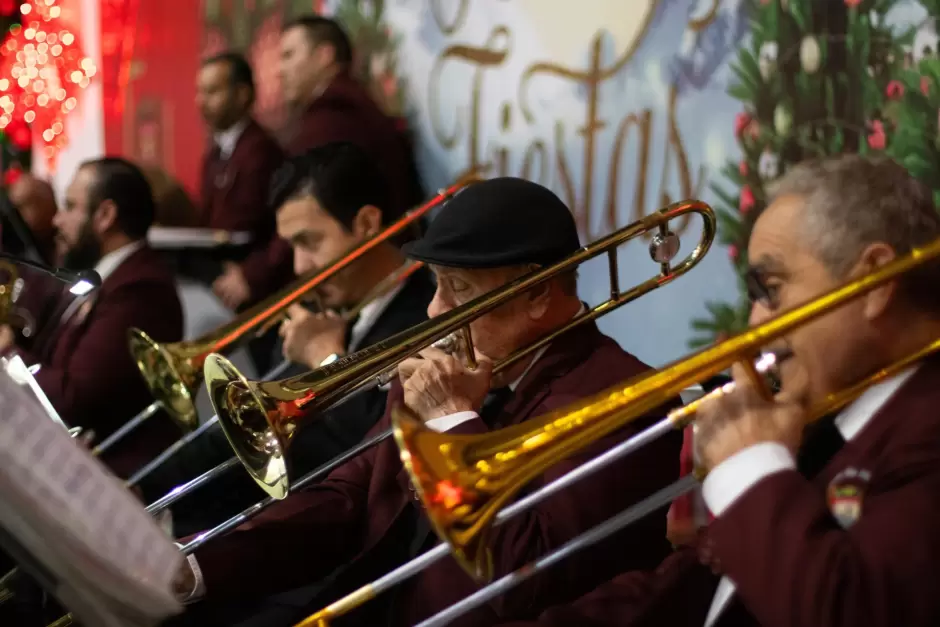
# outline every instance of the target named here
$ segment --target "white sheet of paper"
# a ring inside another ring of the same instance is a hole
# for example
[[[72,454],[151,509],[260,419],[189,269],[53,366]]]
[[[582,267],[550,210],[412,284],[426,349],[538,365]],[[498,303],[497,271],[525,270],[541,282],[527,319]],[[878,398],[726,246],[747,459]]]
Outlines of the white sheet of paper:
[[[127,625],[153,625],[182,610],[172,593],[172,583],[183,561],[177,548],[124,485],[53,421],[42,418],[42,409],[30,394],[5,374],[0,374],[0,525],[56,578],[55,592],[84,623],[112,627]]]

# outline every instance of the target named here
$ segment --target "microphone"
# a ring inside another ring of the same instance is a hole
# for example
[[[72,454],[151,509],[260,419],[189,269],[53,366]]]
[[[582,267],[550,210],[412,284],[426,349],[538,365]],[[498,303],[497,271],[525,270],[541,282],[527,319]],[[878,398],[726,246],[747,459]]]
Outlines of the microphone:
[[[80,296],[88,293],[101,286],[101,277],[93,270],[74,271],[63,268],[55,268],[27,259],[0,252],[0,259],[6,259],[17,265],[25,266],[37,270],[53,277],[69,285],[69,291],[73,294]]]

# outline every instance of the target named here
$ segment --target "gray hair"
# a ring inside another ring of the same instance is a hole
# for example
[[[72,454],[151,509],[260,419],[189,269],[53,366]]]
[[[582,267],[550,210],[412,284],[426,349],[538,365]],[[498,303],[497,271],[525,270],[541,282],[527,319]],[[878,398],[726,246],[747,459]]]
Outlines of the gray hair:
[[[913,249],[930,243],[940,237],[940,216],[936,209],[931,188],[913,177],[903,166],[888,158],[844,154],[799,163],[768,187],[768,202],[785,195],[794,195],[802,198],[808,208],[804,223],[809,240],[820,259],[836,277],[844,277],[851,269],[867,246],[879,242],[889,245],[898,255],[905,255]],[[905,283],[912,284],[929,278],[928,285],[920,285],[917,290],[937,291],[937,271],[935,265]]]

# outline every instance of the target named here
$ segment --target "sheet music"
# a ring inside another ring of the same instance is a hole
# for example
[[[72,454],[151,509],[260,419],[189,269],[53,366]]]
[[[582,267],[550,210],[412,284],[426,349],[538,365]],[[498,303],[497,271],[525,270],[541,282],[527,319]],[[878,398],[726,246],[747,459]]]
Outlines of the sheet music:
[[[43,419],[41,406],[6,374],[0,374],[0,525],[46,569],[54,575],[57,587],[53,592],[87,624],[104,627],[122,627],[128,625],[153,625],[182,610],[172,593],[172,582],[183,560],[176,547],[122,483],[53,421]]]
[[[252,235],[248,232],[239,232],[200,228],[174,227],[164,227],[154,226],[148,230],[148,242],[151,247],[158,249],[205,248],[213,248],[225,245],[236,246],[246,245],[252,241]]]

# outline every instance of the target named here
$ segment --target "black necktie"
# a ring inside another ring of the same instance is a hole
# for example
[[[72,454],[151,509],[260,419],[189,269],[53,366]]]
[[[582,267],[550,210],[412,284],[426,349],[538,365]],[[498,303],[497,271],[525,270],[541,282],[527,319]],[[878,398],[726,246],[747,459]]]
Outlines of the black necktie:
[[[212,148],[209,153],[209,162],[215,165],[223,161],[222,157],[222,153],[221,146],[217,143],[213,142]]]
[[[497,423],[497,419],[513,394],[512,389],[508,386],[494,389],[489,392],[483,402],[480,413],[480,417],[488,427],[494,427]]]
[[[423,549],[428,548],[437,541],[431,532],[429,520],[425,516],[420,502],[412,502],[403,515],[414,519],[413,527],[414,533],[408,548],[406,559],[411,559],[418,555]],[[483,402],[479,413],[480,417],[489,428],[494,428],[497,424],[496,420],[513,394],[512,389],[508,386],[490,390]],[[389,617],[393,624],[399,610],[400,595],[395,594],[390,601]]]
[[[845,444],[845,440],[835,423],[836,414],[830,414],[822,418],[805,428],[802,443],[797,455],[797,468],[802,475],[808,479],[815,477],[828,463],[832,458]],[[757,624],[741,601],[739,596],[735,594],[716,622],[716,627],[737,627],[741,625]]]
[[[797,455],[797,467],[803,476],[809,479],[813,478],[827,465],[829,461],[845,444],[845,440],[835,423],[836,414],[831,414],[822,418],[805,428],[802,443]]]
[[[355,316],[347,321],[344,340],[344,345],[347,351],[352,351],[351,342],[353,329],[360,317],[359,312]],[[359,345],[361,345],[363,338],[359,338],[360,340]],[[357,345],[355,349],[362,347]]]
[[[480,417],[488,426],[492,428],[505,405],[512,396],[512,390],[508,387],[491,390],[485,398],[480,411]],[[427,519],[423,514],[421,504],[416,501],[413,505],[418,513],[416,524],[414,539],[409,546],[409,559],[417,555],[428,542],[430,527]]]

